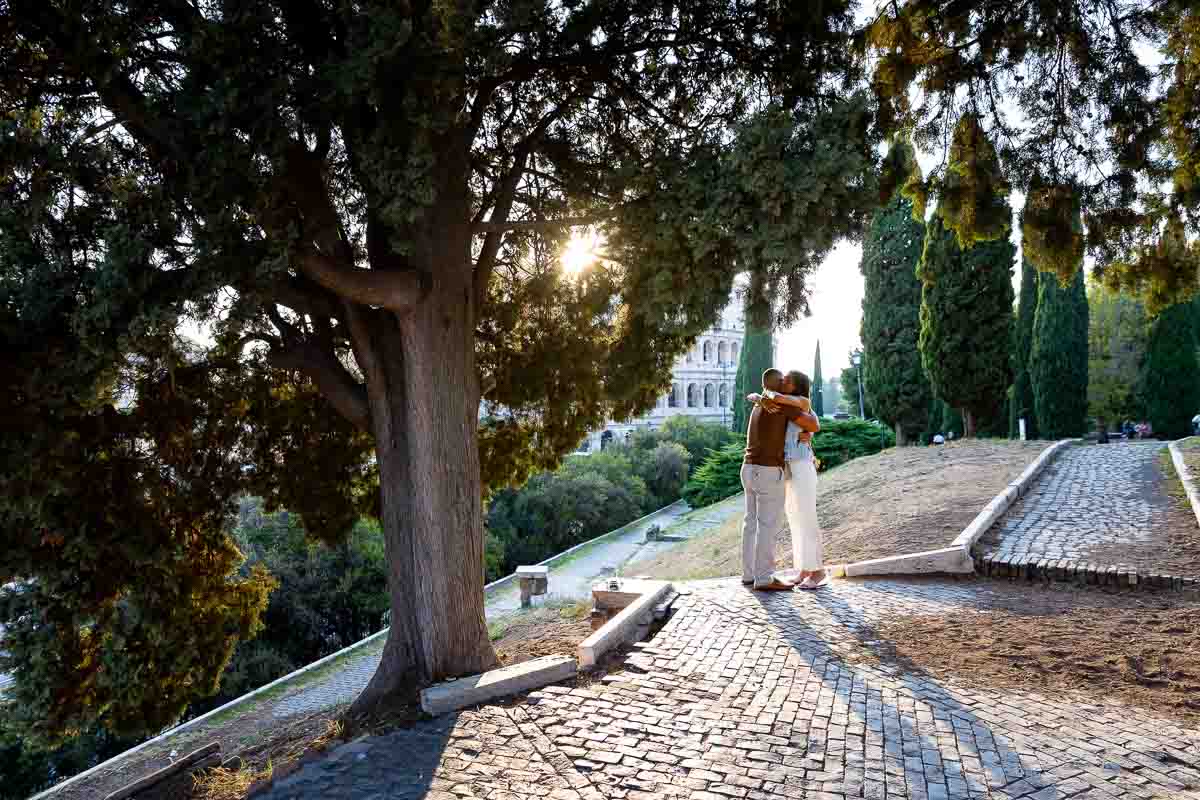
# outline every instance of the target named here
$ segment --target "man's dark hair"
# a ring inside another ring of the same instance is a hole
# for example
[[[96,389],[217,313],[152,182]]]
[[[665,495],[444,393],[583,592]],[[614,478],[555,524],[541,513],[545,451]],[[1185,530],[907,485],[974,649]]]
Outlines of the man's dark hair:
[[[769,379],[773,376],[780,378],[784,377],[782,371],[776,368],[770,368],[765,370],[762,376],[762,384],[764,388],[766,387]]]
[[[808,375],[800,371],[794,370],[787,373],[787,378],[792,381],[795,387],[795,393],[800,396],[811,397],[811,380]]]

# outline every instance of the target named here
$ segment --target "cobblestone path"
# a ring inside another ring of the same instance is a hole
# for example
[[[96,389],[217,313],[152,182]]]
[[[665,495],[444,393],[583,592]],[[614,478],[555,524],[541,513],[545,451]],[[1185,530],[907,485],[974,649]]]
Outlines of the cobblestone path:
[[[1046,470],[1030,493],[1017,502],[977,545],[976,552],[988,561],[1056,563],[1070,570],[1086,567],[1112,568],[1147,575],[1200,576],[1200,541],[1194,516],[1166,491],[1170,477],[1160,471],[1159,458],[1167,446],[1161,442],[1078,446],[1068,448]]]
[[[577,687],[550,687],[517,701],[420,724],[415,728],[352,743],[276,782],[258,800],[476,798],[506,800],[587,798],[721,800],[748,798],[966,800],[970,798],[1099,799],[1200,798],[1200,735],[1147,712],[1062,691],[1050,697],[1021,691],[972,689],[905,672],[871,658],[875,621],[895,615],[956,612],[967,625],[972,611],[1021,601],[1014,586],[992,582],[836,581],[819,593],[754,594],[732,580],[696,584],[658,636],[627,659],[626,670]]]

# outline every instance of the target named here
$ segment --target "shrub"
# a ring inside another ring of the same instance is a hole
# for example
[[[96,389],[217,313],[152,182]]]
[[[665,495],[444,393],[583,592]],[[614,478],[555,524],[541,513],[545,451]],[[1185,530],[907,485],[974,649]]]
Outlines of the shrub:
[[[873,454],[895,445],[894,431],[881,425],[857,419],[845,420],[824,419],[821,431],[814,438],[814,452],[818,460],[818,470],[823,472],[861,456]],[[710,453],[684,488],[683,495],[692,508],[700,508],[732,496],[741,491],[740,473],[745,449],[741,443],[733,443]]]
[[[376,521],[359,521],[345,542],[334,547],[308,541],[299,515],[287,512],[264,513],[260,498],[244,498],[239,509],[235,538],[248,557],[244,569],[261,562],[279,582],[263,616],[264,628],[254,639],[241,642],[221,678],[219,694],[191,705],[188,716],[204,712],[375,633],[384,626],[383,618],[390,605],[382,533]]]
[[[814,438],[814,451],[820,462],[820,471],[826,471],[856,458],[877,453],[883,449],[895,446],[895,436],[891,429],[878,424],[857,419],[848,420],[822,420],[822,430]]]
[[[740,473],[744,455],[744,446],[740,443],[733,443],[711,452],[684,488],[683,495],[692,508],[700,508],[727,498],[741,491]]]

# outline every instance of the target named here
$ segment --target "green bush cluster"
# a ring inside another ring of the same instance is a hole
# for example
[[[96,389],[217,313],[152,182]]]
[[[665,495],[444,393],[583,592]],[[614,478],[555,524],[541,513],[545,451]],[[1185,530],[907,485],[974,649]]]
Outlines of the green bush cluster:
[[[731,444],[741,455],[740,437],[722,426],[698,421],[682,415],[670,418],[661,429],[636,431],[625,442],[614,442],[599,453],[569,456],[559,469],[534,475],[522,488],[500,490],[491,499],[488,509],[484,559],[485,577],[489,582],[509,574],[519,565],[537,563],[553,555],[616,528],[679,499],[693,465],[699,465],[710,452],[720,452]]]
[[[814,452],[819,462],[818,471],[823,472],[862,456],[871,455],[895,446],[895,436],[892,430],[879,424],[858,419],[836,420],[822,419],[822,431],[815,436],[813,443]],[[744,448],[741,442],[735,442],[709,454],[683,489],[683,496],[694,509],[706,506],[734,495],[741,491],[740,471],[743,462]]]

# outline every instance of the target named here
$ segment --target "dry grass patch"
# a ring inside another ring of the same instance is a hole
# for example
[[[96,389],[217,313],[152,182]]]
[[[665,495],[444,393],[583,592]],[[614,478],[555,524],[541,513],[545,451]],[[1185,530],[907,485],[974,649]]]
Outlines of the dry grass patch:
[[[1046,442],[1016,442],[1004,440],[977,440],[936,447],[894,448],[874,456],[859,458],[818,477],[818,512],[823,531],[826,564],[846,563],[947,547],[975,516],[1050,444]],[[712,529],[696,535],[685,544],[647,560],[627,566],[626,572],[666,579],[695,580],[740,574],[741,513]],[[790,532],[784,527],[777,544],[777,565],[791,565]]]

